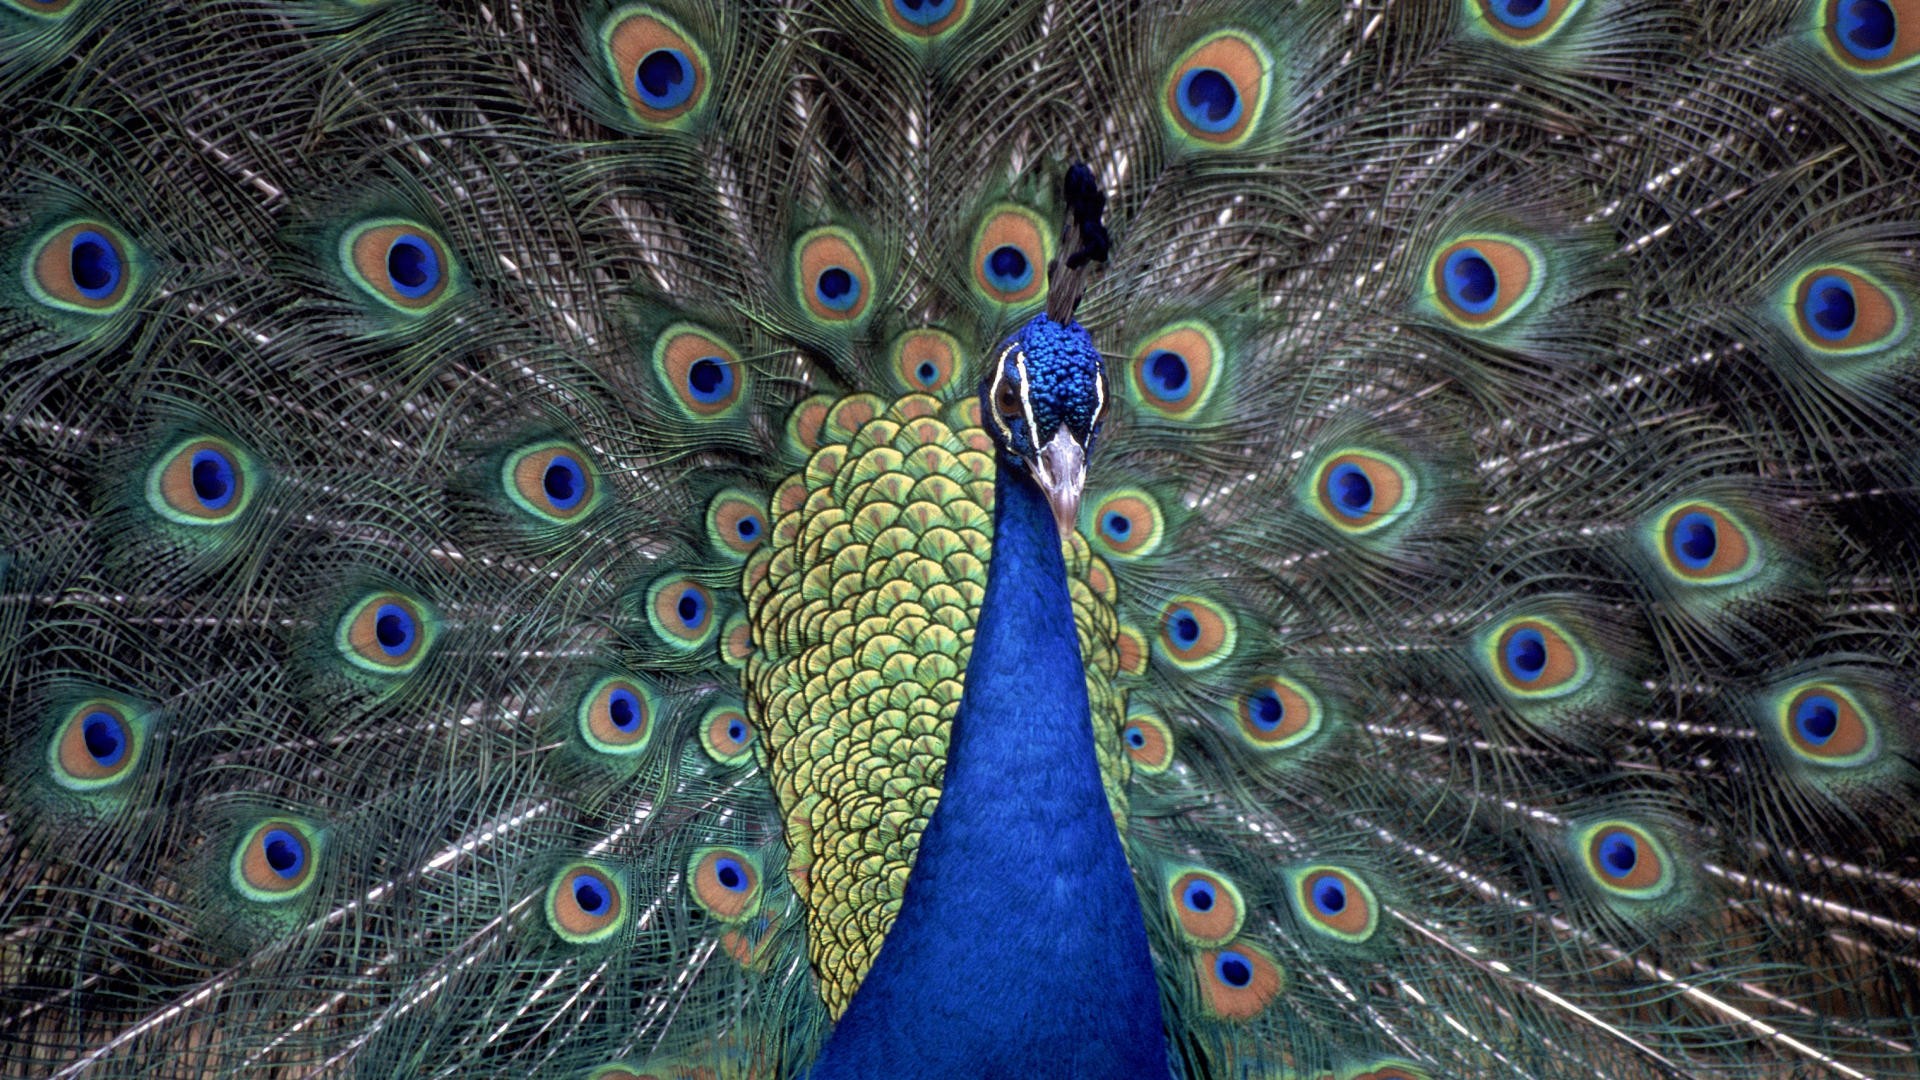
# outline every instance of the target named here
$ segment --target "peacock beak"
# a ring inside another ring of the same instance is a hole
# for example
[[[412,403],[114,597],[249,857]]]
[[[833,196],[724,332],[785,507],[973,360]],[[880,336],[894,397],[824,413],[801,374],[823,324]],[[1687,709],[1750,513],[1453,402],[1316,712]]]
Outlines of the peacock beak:
[[[1064,423],[1058,428],[1050,441],[1038,453],[1032,463],[1033,476],[1048,500],[1059,531],[1063,539],[1077,527],[1078,509],[1084,485],[1086,457],[1085,451]]]

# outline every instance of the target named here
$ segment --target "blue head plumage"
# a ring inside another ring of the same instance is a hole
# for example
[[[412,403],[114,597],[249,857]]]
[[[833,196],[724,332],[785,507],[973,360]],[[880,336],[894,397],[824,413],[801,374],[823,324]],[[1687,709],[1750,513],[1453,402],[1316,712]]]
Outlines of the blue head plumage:
[[[1087,332],[1075,321],[1057,322],[1044,313],[1034,317],[1001,345],[989,374],[980,388],[983,415],[1005,459],[1026,471],[1047,496],[1062,535],[1075,526],[1087,459],[1092,451],[1107,410],[1107,383],[1103,360]]]

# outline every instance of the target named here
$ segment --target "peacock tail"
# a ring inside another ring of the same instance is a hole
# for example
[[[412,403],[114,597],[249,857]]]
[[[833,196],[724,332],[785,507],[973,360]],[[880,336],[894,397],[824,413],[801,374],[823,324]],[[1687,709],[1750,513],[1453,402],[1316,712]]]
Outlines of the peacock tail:
[[[1193,0],[1169,5],[1079,0],[483,0],[0,0],[0,1075],[24,1077],[403,1076],[660,1077],[1100,1075],[1370,1080],[1920,1076],[1920,63],[1920,5],[1910,0]],[[967,718],[999,739],[1008,825],[965,867],[927,839],[941,796]],[[1075,527],[1040,533],[1011,415],[1066,430],[1069,406],[1093,417]],[[1090,334],[1104,365],[1069,388],[1043,362],[1061,326]],[[1098,269],[1078,244],[1100,221],[1073,192],[1076,161],[1104,187],[1112,256]],[[1019,824],[1074,775],[1098,829]],[[1081,895],[1061,884],[1118,841],[1133,888]],[[893,1031],[888,1069],[841,1052],[835,1032]],[[1166,1049],[1164,1069],[1095,1065],[1124,1038]],[[1131,982],[1079,964],[1106,948],[1152,957]],[[961,1069],[955,1026],[1008,1049]],[[915,916],[936,875],[965,918]],[[1018,652],[1078,641],[1071,671]],[[1030,599],[992,573],[1058,581]],[[895,964],[976,951],[981,967]]]

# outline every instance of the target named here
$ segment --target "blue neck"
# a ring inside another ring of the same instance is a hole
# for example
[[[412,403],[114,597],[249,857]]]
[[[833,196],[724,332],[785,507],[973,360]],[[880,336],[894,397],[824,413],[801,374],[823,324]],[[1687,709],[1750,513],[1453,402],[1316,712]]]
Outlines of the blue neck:
[[[920,843],[900,913],[870,972],[821,1054],[813,1078],[1031,1076],[1166,1077],[1169,1072],[1158,995],[1135,886],[1104,793],[1092,738],[1084,673],[1056,527],[1044,497],[1022,469],[1002,460],[998,471],[993,552],[940,799]]]

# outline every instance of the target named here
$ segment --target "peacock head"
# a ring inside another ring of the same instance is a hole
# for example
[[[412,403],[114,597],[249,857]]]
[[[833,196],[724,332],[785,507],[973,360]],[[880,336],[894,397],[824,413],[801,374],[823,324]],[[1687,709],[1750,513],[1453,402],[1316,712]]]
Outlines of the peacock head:
[[[1027,472],[1044,493],[1063,537],[1075,527],[1087,464],[1107,409],[1107,381],[1102,358],[1087,332],[1074,320],[1062,324],[1043,314],[1036,316],[1002,344],[980,389],[983,413],[1004,460]]]

